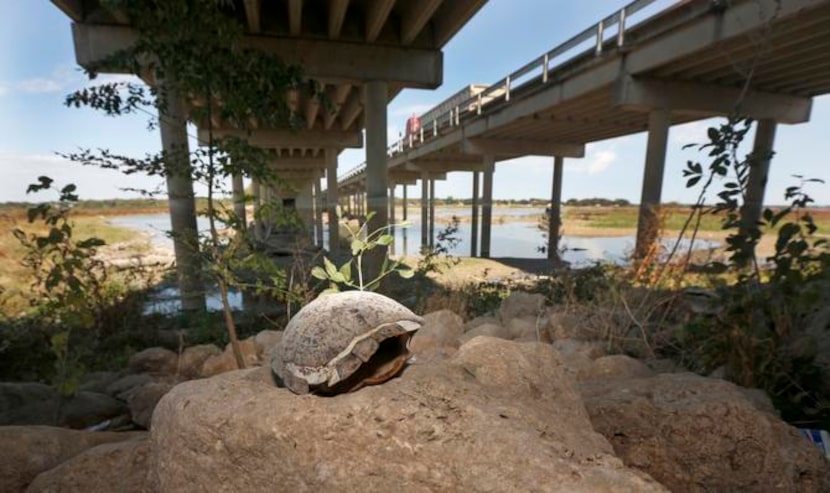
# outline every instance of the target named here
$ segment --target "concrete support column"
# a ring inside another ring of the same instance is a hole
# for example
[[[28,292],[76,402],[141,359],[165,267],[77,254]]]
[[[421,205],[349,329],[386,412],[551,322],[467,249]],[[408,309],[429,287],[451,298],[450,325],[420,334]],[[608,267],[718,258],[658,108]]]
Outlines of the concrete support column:
[[[551,204],[548,226],[548,259],[560,262],[559,251],[560,231],[562,222],[561,220],[562,187],[564,158],[560,156],[554,156],[554,168],[552,181]]]
[[[253,199],[253,218],[254,236],[257,240],[261,240],[262,230],[262,225],[260,217],[261,195],[260,183],[257,179],[253,179],[251,184]]]
[[[421,247],[423,248],[428,246],[428,232],[429,216],[428,212],[429,202],[429,178],[427,172],[422,172],[421,179],[422,190],[421,197]]]
[[[160,118],[160,128],[162,148],[165,153],[165,166],[168,201],[182,310],[187,311],[205,310],[205,299],[204,286],[202,281],[195,209],[195,202],[189,157],[189,151],[184,104],[182,100],[174,94],[168,93],[166,113]],[[163,93],[166,89],[164,82],[159,80],[159,88]]]
[[[390,183],[389,188],[389,221],[390,225],[395,224],[396,220],[395,201],[395,189],[396,187],[394,183]]]
[[[322,188],[319,175],[313,182],[314,206],[315,244],[321,248],[323,245],[323,203]]]
[[[408,217],[408,213],[407,194],[408,185],[404,184],[402,187],[403,196],[402,213],[402,219],[403,221],[407,221]]]
[[[750,166],[745,201],[741,214],[741,232],[745,234],[756,228],[760,220],[763,207],[765,190],[773,151],[776,129],[776,122],[769,119],[762,119],[757,122],[754,145],[750,161]]]
[[[474,258],[478,255],[479,214],[479,195],[480,191],[479,176],[479,172],[473,171],[472,199],[471,222],[471,251],[470,256]]]
[[[388,208],[387,159],[387,115],[388,83],[384,81],[371,81],[364,84],[364,108],[366,135],[366,198],[367,212],[374,214],[368,225],[368,232],[375,231],[388,224],[387,212]],[[383,260],[386,255],[386,248],[379,247],[368,252],[366,265],[369,280],[379,273]]]
[[[240,174],[236,174],[232,176],[232,192],[234,208],[234,212],[240,222],[240,226],[243,230],[247,226],[246,213],[246,206],[243,176]]]
[[[483,158],[484,171],[483,172],[483,198],[481,220],[482,218],[480,257],[485,258],[490,258],[491,238],[492,216],[493,190],[493,178],[495,163],[495,158],[491,155],[485,155]]]
[[[327,216],[329,231],[329,251],[333,253],[338,251],[339,247],[339,225],[337,217],[337,205],[339,201],[337,183],[338,152],[334,149],[325,149],[326,172],[327,188],[327,203],[328,205]]]
[[[435,234],[435,178],[430,178],[429,183],[429,244],[430,248],[434,248]]]
[[[671,122],[671,112],[666,109],[654,109],[649,116],[649,127],[645,167],[637,230],[637,237],[634,255],[635,259],[642,259],[647,255],[652,245],[658,240],[659,224],[659,215],[668,135]]]

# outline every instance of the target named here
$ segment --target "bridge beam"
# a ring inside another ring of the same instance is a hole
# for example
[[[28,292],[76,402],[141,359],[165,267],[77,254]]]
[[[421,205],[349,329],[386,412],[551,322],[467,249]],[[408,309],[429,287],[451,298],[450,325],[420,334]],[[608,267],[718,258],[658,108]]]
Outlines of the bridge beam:
[[[279,129],[261,129],[250,132],[244,130],[219,128],[213,130],[213,138],[219,138],[234,137],[245,140],[251,145],[264,148],[361,148],[363,144],[362,133],[358,130],[301,130]],[[200,127],[197,136],[200,144],[204,145],[208,140],[208,131]]]
[[[404,165],[404,170],[416,172],[421,171],[429,171],[437,179],[441,179],[437,175],[443,175],[447,172],[454,171],[482,171],[484,166],[480,163],[464,162],[436,161],[430,160],[428,161],[417,161],[409,162]]]
[[[435,245],[435,182],[436,180],[434,176],[431,176],[429,182],[429,247],[434,249]]]
[[[483,194],[481,236],[480,256],[483,258],[490,258],[491,248],[492,207],[493,203],[493,177],[495,165],[495,156],[486,154],[483,158],[484,169],[483,176]]]
[[[641,111],[650,111],[655,108],[664,108],[677,112],[701,113],[707,115],[727,115],[738,114],[755,119],[769,119],[782,123],[795,124],[809,121],[813,100],[809,98],[749,90],[745,92],[741,88],[737,88],[683,81],[674,81],[626,76],[618,80],[614,93],[614,104],[628,110]]]
[[[637,229],[637,233],[634,257],[638,260],[644,259],[658,239],[659,227],[659,214],[669,128],[671,123],[671,112],[667,109],[655,109],[649,115],[649,125],[646,158]]]
[[[585,144],[563,143],[536,140],[512,139],[467,138],[462,141],[463,152],[467,154],[486,155],[501,157],[511,157],[530,155],[573,157],[577,158],[585,156]]]
[[[358,84],[381,80],[391,84],[407,87],[427,89],[436,89],[443,82],[443,53],[438,49],[392,46],[382,44],[358,43],[319,39],[304,39],[269,36],[243,36],[239,47],[277,55],[285,64],[301,66],[308,77],[334,83],[349,83]],[[134,29],[126,26],[100,25],[73,23],[72,27],[77,63],[84,67],[89,67],[121,50],[128,49],[136,43],[137,35]],[[108,71],[128,73],[132,67],[108,67]]]

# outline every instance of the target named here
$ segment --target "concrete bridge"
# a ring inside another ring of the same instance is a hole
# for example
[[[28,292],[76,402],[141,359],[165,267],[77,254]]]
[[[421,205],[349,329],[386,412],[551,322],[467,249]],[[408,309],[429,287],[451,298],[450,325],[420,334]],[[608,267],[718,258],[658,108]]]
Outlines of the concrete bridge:
[[[434,180],[453,170],[473,172],[472,255],[477,256],[478,213],[481,209],[480,256],[489,257],[492,194],[495,162],[528,155],[552,156],[553,172],[550,231],[559,231],[563,159],[583,157],[586,143],[647,131],[636,255],[643,255],[655,239],[669,126],[736,112],[758,120],[754,149],[766,156],[773,147],[776,125],[808,122],[814,96],[830,92],[830,0],[695,0],[675,1],[637,0],[489,86],[471,86],[464,98],[453,97],[423,115],[421,131],[392,144],[388,150],[388,181],[394,188],[396,173],[414,173],[420,177],[422,189],[422,244],[430,243],[434,216],[429,213]],[[761,212],[769,158],[751,169],[745,220],[757,220]],[[360,197],[366,185],[375,179],[371,168],[361,167],[339,180],[340,193]],[[548,252],[552,259],[557,256],[558,236],[552,233]]]

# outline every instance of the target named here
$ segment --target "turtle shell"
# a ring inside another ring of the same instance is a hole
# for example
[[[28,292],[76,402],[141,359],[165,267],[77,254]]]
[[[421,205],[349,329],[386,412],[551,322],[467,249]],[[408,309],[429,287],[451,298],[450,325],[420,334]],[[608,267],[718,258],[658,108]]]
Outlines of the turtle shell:
[[[278,349],[273,354],[271,365],[278,385],[284,385],[297,394],[304,394],[312,391],[320,393],[336,393],[356,390],[364,385],[380,383],[398,374],[404,367],[409,355],[407,345],[409,339],[424,321],[401,304],[385,296],[365,291],[350,291],[321,296],[304,307],[289,321]]]

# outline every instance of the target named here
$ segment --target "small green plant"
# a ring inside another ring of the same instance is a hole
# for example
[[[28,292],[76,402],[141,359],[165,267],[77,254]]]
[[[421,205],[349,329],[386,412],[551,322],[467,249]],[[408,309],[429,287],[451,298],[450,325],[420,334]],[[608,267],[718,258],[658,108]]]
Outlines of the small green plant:
[[[30,233],[18,228],[12,232],[26,251],[22,264],[34,274],[30,302],[35,311],[35,317],[54,330],[49,339],[49,348],[55,358],[55,370],[52,383],[62,395],[72,395],[77,389],[79,379],[84,370],[77,353],[70,349],[70,337],[73,331],[98,329],[98,311],[109,302],[107,287],[108,274],[102,261],[96,258],[97,248],[105,244],[98,238],[74,239],[73,234],[73,224],[69,217],[72,205],[78,201],[75,184],[69,184],[60,189],[58,202],[41,203],[28,210],[28,223],[42,222],[46,229],[45,233],[34,232]],[[53,181],[50,177],[41,176],[38,183],[29,186],[27,193],[51,190]]]
[[[388,257],[385,257],[377,276],[372,279],[365,279],[363,256],[376,248],[389,246],[394,240],[393,236],[389,233],[391,226],[384,226],[371,232],[367,231],[369,222],[374,215],[371,211],[365,220],[358,228],[354,228],[343,216],[339,206],[337,212],[338,222],[347,232],[347,236],[349,240],[352,258],[338,268],[328,257],[323,257],[323,266],[316,266],[312,268],[311,275],[315,278],[329,283],[328,287],[322,294],[339,292],[342,288],[363,291],[375,291],[380,285],[382,280],[395,272],[403,279],[409,279],[414,275],[414,271],[399,260],[390,261]]]

